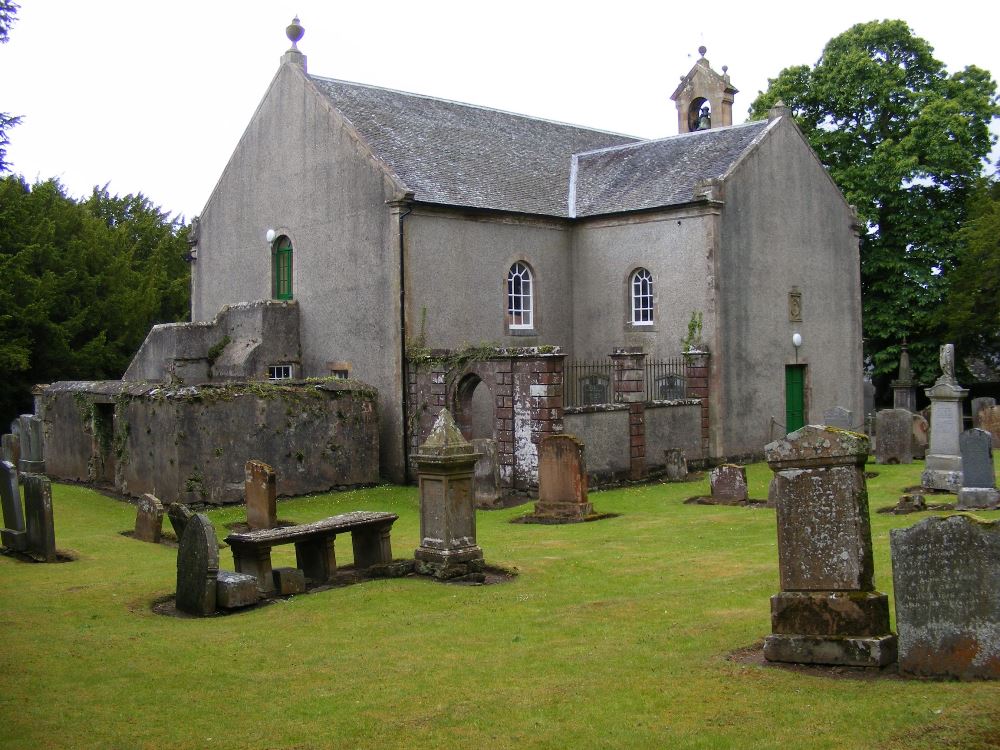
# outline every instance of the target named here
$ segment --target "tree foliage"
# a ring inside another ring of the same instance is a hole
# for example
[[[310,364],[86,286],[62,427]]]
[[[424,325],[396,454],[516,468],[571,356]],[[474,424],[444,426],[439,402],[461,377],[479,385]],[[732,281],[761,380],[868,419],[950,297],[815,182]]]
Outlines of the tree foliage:
[[[18,175],[0,179],[0,370],[6,374],[0,385],[0,426],[31,406],[30,390],[34,384],[58,380],[120,378],[152,324],[185,319],[189,304],[189,269],[185,261],[187,227],[172,219],[142,195],[111,196],[106,188],[96,188],[88,198],[79,201],[67,196],[58,181],[51,180],[30,186]]]
[[[944,334],[938,311],[957,261],[959,237],[969,199],[994,140],[989,131],[990,121],[999,114],[995,84],[988,72],[972,65],[950,76],[927,42],[914,36],[904,21],[881,21],[858,24],[828,42],[816,66],[787,67],[752,104],[750,117],[761,118],[780,100],[790,107],[801,129],[867,228],[860,241],[865,348],[878,373],[894,373],[900,340],[908,337],[916,375],[926,380],[937,373],[937,350]]]
[[[9,165],[6,160],[6,147],[9,143],[8,130],[18,124],[21,118],[4,112],[0,112],[0,175],[9,170]],[[19,6],[9,0],[0,0],[0,44],[5,43],[9,40],[9,30],[15,19],[16,12]]]

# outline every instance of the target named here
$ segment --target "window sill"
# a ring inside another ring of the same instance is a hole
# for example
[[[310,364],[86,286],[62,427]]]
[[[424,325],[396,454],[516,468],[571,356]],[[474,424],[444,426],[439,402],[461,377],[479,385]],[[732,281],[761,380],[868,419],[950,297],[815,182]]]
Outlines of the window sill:
[[[653,333],[657,333],[657,328],[655,324],[645,324],[625,323],[625,331],[628,332]]]
[[[538,336],[538,331],[533,328],[508,328],[507,335],[512,336]]]

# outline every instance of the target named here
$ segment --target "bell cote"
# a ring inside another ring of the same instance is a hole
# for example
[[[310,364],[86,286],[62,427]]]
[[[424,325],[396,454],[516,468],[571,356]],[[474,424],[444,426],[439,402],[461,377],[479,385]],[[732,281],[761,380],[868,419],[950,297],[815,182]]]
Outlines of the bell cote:
[[[681,77],[679,85],[670,98],[676,103],[678,115],[678,133],[685,133],[712,128],[732,125],[732,107],[735,94],[739,92],[731,84],[727,66],[723,66],[721,75],[711,68],[709,62],[705,57],[706,47],[702,46],[698,50],[701,56],[689,72]]]

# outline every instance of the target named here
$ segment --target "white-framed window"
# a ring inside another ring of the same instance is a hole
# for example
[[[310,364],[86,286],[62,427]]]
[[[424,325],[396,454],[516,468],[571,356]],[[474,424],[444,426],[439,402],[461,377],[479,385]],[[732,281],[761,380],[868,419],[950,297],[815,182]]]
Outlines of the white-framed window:
[[[521,262],[516,262],[510,268],[507,277],[507,321],[510,329],[531,329],[533,325],[533,291],[531,270],[527,265]]]
[[[649,271],[643,268],[634,270],[630,278],[630,289],[631,311],[630,322],[634,325],[652,325],[654,321],[654,303],[653,278]]]
[[[278,365],[268,365],[268,380],[277,380],[292,379],[293,375],[292,370],[292,365],[288,364],[282,364]]]

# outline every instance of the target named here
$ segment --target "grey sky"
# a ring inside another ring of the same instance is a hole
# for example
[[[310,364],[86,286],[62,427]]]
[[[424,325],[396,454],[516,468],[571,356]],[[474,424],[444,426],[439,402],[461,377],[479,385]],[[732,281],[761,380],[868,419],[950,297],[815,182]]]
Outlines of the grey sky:
[[[58,176],[74,196],[106,183],[118,194],[141,191],[165,209],[191,217],[201,209],[289,45],[283,29],[297,13],[307,33],[299,46],[315,74],[405,90],[645,137],[676,134],[676,114],[669,95],[697,58],[697,46],[705,44],[714,69],[726,64],[738,93],[733,118],[741,123],[752,100],[784,66],[815,63],[826,41],[855,23],[882,18],[902,18],[935,48],[935,54],[953,71],[972,63],[999,74],[1000,50],[994,38],[1000,15],[996,4],[943,6],[922,2],[760,3],[734,2],[555,2],[514,0],[502,3],[384,1],[376,4],[273,0],[153,3],[138,1],[23,0],[9,44],[0,47],[0,110],[25,116],[12,132],[8,158],[29,181]]]

